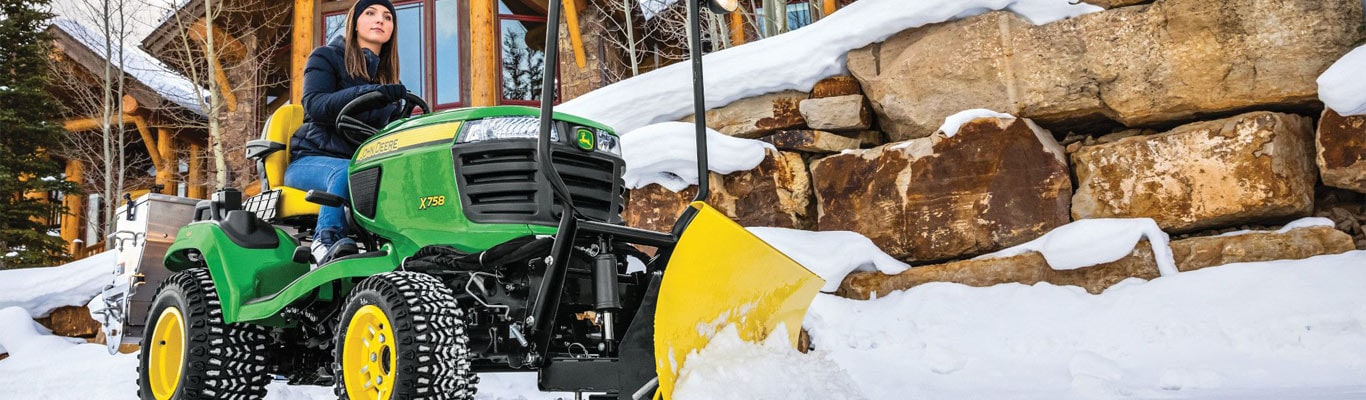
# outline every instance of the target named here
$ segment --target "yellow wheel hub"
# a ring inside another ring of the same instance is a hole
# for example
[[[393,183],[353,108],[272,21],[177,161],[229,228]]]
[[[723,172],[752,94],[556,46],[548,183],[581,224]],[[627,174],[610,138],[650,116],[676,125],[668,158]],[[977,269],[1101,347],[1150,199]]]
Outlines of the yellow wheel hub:
[[[383,310],[374,305],[364,305],[354,314],[347,326],[342,351],[342,373],[347,394],[352,400],[384,400],[391,398],[396,372],[397,347],[391,324]]]
[[[154,327],[148,359],[148,374],[149,384],[154,396],[158,400],[170,400],[177,390],[183,367],[186,343],[186,326],[183,316],[177,307],[167,307],[161,312]]]

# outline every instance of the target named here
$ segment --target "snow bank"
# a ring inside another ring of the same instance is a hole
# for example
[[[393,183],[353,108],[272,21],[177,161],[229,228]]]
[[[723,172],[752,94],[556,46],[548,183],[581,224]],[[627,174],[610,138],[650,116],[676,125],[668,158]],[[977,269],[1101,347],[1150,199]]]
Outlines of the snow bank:
[[[627,166],[623,179],[628,189],[636,189],[655,183],[676,192],[698,183],[696,156],[695,128],[693,123],[677,122],[664,122],[638,128],[622,136],[623,158]],[[776,149],[770,144],[755,140],[731,137],[708,128],[708,166],[710,171],[723,174],[752,169],[762,162],[766,155],[766,149]]]
[[[869,271],[876,270],[888,274],[895,274],[905,271],[909,266],[884,253],[868,238],[856,233],[847,231],[827,231],[819,232],[780,228],[750,227],[749,231],[824,279],[826,283],[821,290],[825,292],[836,291],[846,275],[855,270]]]
[[[964,124],[978,118],[990,118],[1013,119],[1016,117],[1007,113],[1001,113],[985,109],[971,109],[956,113],[946,118],[944,122],[939,129],[947,137],[953,137],[960,128]]]
[[[0,309],[0,353],[9,353],[11,357],[24,357],[39,356],[52,349],[59,349],[85,342],[84,340],[58,337],[51,335],[51,331],[34,321],[24,309],[12,306]]]
[[[795,351],[785,334],[770,335],[761,345],[741,340],[734,325],[728,325],[713,337],[706,348],[689,356],[687,364],[680,373],[673,397],[681,400],[702,399],[787,399],[791,400],[864,399],[851,377],[838,365],[821,352],[803,354]],[[774,331],[783,332],[787,328],[780,326]],[[764,379],[779,375],[784,379]]]
[[[1074,287],[1010,284],[979,288],[947,283],[930,283],[870,301],[857,301],[819,294],[804,323],[817,349],[825,352],[849,373],[864,394],[873,399],[1032,398],[1247,398],[1244,393],[1257,393],[1259,398],[1363,398],[1366,386],[1366,292],[1360,289],[1366,277],[1366,250],[1299,260],[1235,264],[1198,270],[1148,282],[1133,280],[1094,296]],[[781,370],[752,378],[761,383],[793,381]]]
[[[1119,260],[1131,253],[1140,240],[1146,238],[1151,246],[1160,273],[1164,276],[1174,275],[1178,272],[1169,244],[1169,237],[1151,218],[1119,219],[1100,218],[1079,220],[1057,228],[1039,238],[1020,245],[974,258],[980,259],[1008,257],[1032,251],[1040,252],[1053,270],[1071,270]]]
[[[819,79],[846,73],[846,52],[883,40],[903,30],[994,10],[1014,11],[1037,25],[1101,10],[1103,8],[1087,4],[1070,4],[1068,0],[863,0],[851,4],[828,16],[800,29],[762,40],[704,55],[707,109],[719,107],[741,99],[784,90],[809,91]],[[561,105],[556,110],[592,119],[610,125],[618,132],[628,132],[652,123],[676,120],[692,113],[692,92],[690,63],[682,62],[631,78],[585,94]]]
[[[55,267],[20,269],[0,271],[0,308],[16,306],[26,310],[32,318],[46,317],[52,310],[65,306],[84,306],[111,282],[117,261],[117,252],[111,250],[61,266]]]
[[[1366,71],[1366,46],[1361,46],[1346,54],[1320,75],[1317,79],[1319,98],[1329,108],[1344,116],[1353,115],[1366,115],[1366,79],[1361,79],[1362,71]]]

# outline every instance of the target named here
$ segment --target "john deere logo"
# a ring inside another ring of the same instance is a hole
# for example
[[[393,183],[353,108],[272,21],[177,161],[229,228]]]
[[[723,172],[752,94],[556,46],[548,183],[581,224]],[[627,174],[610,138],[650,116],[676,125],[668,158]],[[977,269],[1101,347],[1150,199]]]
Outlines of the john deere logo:
[[[580,128],[576,130],[576,142],[578,147],[584,150],[590,151],[595,148],[596,135],[592,130],[585,128]]]

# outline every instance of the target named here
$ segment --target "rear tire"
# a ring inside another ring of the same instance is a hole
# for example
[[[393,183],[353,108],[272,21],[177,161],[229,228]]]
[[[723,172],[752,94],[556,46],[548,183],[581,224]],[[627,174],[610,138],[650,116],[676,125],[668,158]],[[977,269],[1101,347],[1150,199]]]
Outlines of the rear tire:
[[[348,296],[339,323],[335,345],[336,393],[341,399],[360,400],[421,399],[473,399],[476,391],[477,378],[471,370],[463,315],[451,290],[433,276],[412,272],[391,272],[371,276],[360,283]]]
[[[138,371],[139,397],[144,400],[257,399],[264,397],[269,377],[266,373],[265,349],[268,338],[264,327],[248,324],[227,324],[223,321],[221,304],[208,271],[200,267],[176,273],[165,279],[154,298],[146,326],[148,330],[142,337]]]

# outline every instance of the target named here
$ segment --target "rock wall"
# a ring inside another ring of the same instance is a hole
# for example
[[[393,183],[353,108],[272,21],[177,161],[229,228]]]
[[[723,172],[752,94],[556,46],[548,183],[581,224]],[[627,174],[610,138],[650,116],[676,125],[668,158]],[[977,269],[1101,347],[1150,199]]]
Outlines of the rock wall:
[[[1236,262],[1299,258],[1366,248],[1366,117],[1342,117],[1318,104],[1315,77],[1364,37],[1360,0],[1156,0],[1100,0],[1109,10],[1037,27],[1005,11],[905,31],[847,55],[850,76],[828,77],[806,92],[787,91],[748,98],[706,112],[709,126],[729,135],[766,141],[777,147],[758,168],[725,176],[714,174],[711,202],[742,225],[854,231],[870,238],[883,251],[918,267],[894,276],[860,272],[849,277],[840,292],[856,299],[937,280],[982,286],[1009,282],[1077,285],[1095,293],[1127,277],[1157,278],[1152,252],[1143,244],[1122,260],[1070,271],[1053,271],[1037,252],[988,261],[969,258],[1032,240],[1065,223],[1086,218],[1153,218],[1166,233],[1180,236],[1171,244],[1181,271]],[[632,226],[667,231],[696,189],[676,193],[651,185],[631,192],[626,221]],[[1309,215],[1331,218],[1335,227],[1302,228],[1283,234],[1264,232],[1235,236],[1212,236],[1233,230],[1268,227]],[[946,116],[977,107],[1014,114],[1016,118],[978,118],[951,135],[938,131]]]
[[[985,108],[1034,119],[1045,125],[1083,126],[1101,120],[1112,120],[1128,126],[1153,126],[1270,105],[1305,109],[1317,106],[1315,78],[1361,38],[1362,4],[1356,0],[1163,0],[1150,4],[1118,8],[1036,27],[1010,12],[997,12],[901,32],[883,42],[850,52],[847,67],[862,83],[885,131],[894,141],[931,135],[944,117],[964,109]]]

